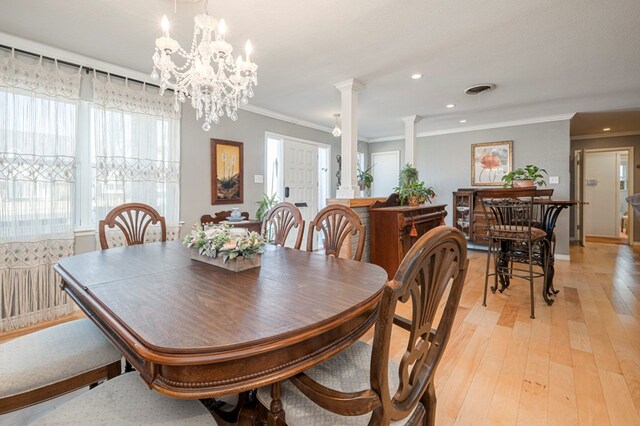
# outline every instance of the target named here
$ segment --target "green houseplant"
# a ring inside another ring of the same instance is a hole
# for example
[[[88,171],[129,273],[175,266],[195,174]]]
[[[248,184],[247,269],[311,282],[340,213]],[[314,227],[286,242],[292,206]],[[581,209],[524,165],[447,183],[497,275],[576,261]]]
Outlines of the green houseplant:
[[[262,200],[258,201],[257,203],[259,207],[256,213],[256,218],[261,221],[265,218],[269,210],[277,204],[278,202],[277,194],[274,193],[270,196],[265,193]]]
[[[399,173],[399,185],[393,190],[398,194],[401,205],[409,204],[415,206],[427,201],[431,204],[431,199],[437,195],[432,187],[426,187],[424,181],[419,181],[419,174],[417,169],[410,164],[406,164]]]
[[[519,168],[512,171],[503,176],[502,180],[504,183],[504,187],[520,188],[524,187],[547,186],[543,176],[547,174],[546,170],[534,165],[527,165],[523,168]]]
[[[357,179],[360,191],[365,191],[370,189],[373,182],[373,177],[370,172],[374,166],[373,165],[363,171],[358,165],[357,174]]]

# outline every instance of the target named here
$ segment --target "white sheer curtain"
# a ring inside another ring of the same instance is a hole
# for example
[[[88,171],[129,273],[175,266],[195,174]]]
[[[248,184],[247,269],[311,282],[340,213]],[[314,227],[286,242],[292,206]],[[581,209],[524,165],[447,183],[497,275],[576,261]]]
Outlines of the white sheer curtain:
[[[49,320],[72,311],[74,304],[59,288],[60,279],[51,268],[59,258],[73,254],[74,198],[76,133],[81,72],[59,69],[58,64],[29,58],[17,58],[13,52],[0,58],[0,332],[29,325],[44,320]]]
[[[94,220],[96,224],[113,208],[123,203],[138,202],[153,206],[166,220],[169,240],[177,238],[179,229],[180,115],[173,108],[172,99],[158,96],[157,91],[151,93],[143,86],[112,81],[110,77],[93,76],[94,102],[90,108],[90,128],[93,164],[94,188]],[[123,244],[119,231],[112,231],[109,236],[110,246]],[[159,239],[158,229],[150,229],[147,240]]]

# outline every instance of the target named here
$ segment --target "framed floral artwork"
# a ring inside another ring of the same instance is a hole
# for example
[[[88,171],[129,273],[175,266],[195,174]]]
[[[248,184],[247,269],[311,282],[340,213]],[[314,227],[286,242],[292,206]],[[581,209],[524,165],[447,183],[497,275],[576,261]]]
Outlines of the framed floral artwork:
[[[471,145],[471,186],[502,186],[502,177],[512,170],[512,141],[501,141],[497,142],[493,142],[474,144]]]
[[[225,140],[211,139],[211,204],[239,204],[243,203],[243,144],[239,142]]]

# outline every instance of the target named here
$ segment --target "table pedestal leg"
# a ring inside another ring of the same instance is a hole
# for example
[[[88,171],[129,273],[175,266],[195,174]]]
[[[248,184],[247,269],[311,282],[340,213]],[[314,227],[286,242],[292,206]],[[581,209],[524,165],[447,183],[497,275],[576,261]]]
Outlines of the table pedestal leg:
[[[553,289],[554,268],[554,264],[553,253],[551,253],[551,243],[541,248],[541,253],[543,265],[543,269],[545,267],[544,263],[546,263],[546,273],[544,279],[543,293],[543,297],[545,301],[548,305],[552,305],[555,301],[549,297],[558,293]]]

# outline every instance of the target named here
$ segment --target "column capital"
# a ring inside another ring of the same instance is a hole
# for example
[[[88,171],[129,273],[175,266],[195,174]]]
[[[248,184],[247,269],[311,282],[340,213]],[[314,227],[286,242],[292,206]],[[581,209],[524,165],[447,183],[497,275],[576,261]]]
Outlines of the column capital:
[[[410,115],[412,116],[407,116],[400,118],[407,124],[412,124],[417,123],[422,120],[422,117],[418,115]]]
[[[353,78],[339,82],[334,85],[338,90],[342,92],[347,91],[352,91],[357,93],[365,88],[366,84],[354,78]]]

